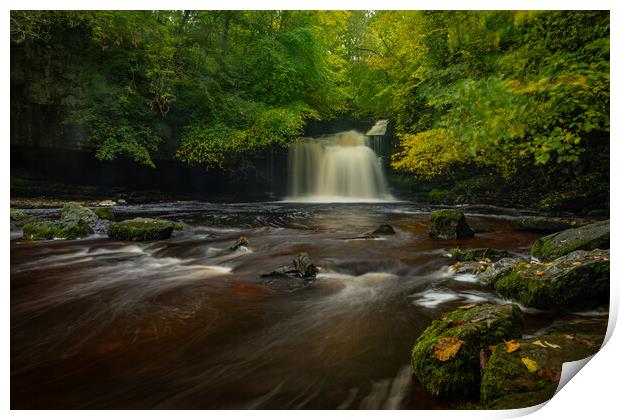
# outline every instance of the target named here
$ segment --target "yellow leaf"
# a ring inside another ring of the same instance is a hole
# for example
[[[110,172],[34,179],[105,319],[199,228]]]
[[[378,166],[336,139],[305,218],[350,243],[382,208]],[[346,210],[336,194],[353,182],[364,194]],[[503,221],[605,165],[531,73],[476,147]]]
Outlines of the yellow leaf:
[[[529,372],[534,373],[538,370],[538,366],[537,362],[528,358],[524,357],[521,360],[522,362],[527,368]]]
[[[520,347],[520,343],[519,343],[515,340],[512,340],[505,342],[506,348],[508,353],[511,353],[519,349]]]
[[[441,361],[446,361],[450,359],[456,355],[461,347],[465,342],[457,338],[451,337],[446,337],[440,339],[434,346],[434,350],[433,357]]]
[[[489,345],[489,349],[491,352],[495,352],[497,347],[497,345]]]
[[[545,272],[543,271],[536,271],[535,274],[536,276],[541,277],[545,275]]]
[[[531,344],[536,345],[544,348],[548,347],[539,340],[536,341],[535,341]]]
[[[548,346],[552,348],[557,349],[561,348],[561,346],[556,344],[551,343],[547,341],[543,342]]]

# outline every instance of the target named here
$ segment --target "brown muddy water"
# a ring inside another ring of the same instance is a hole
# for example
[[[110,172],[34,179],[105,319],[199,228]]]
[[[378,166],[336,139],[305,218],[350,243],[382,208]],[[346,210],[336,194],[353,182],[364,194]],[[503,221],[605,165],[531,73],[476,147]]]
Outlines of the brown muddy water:
[[[305,204],[279,203],[226,204],[179,203],[164,205],[115,207],[121,218],[152,215],[183,221],[190,226],[167,241],[140,243],[118,242],[97,235],[84,240],[29,242],[11,239],[11,405],[13,409],[66,408],[156,408],[160,409],[291,408],[388,408],[423,409],[444,408],[446,403],[430,397],[416,382],[409,369],[410,350],[417,336],[440,314],[465,303],[502,300],[470,276],[451,273],[446,252],[455,246],[506,249],[526,255],[537,235],[513,230],[508,220],[496,216],[468,215],[470,223],[491,229],[471,240],[439,241],[427,237],[429,213],[408,203],[374,204]],[[317,281],[306,283],[292,279],[257,279],[257,274],[289,263],[301,251],[307,252],[321,269]],[[364,241],[354,238],[377,227],[381,222],[393,225],[398,234]],[[526,316],[527,334],[549,326],[552,315],[536,312]],[[248,236],[250,247],[232,252],[227,249],[241,235]],[[32,210],[51,217],[59,210]]]

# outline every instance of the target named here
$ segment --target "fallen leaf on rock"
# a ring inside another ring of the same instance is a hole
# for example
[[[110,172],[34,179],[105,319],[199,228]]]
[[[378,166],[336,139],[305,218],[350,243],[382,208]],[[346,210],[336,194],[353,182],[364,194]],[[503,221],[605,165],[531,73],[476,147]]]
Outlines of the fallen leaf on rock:
[[[536,276],[541,277],[545,275],[545,272],[543,271],[536,271],[535,274]]]
[[[547,341],[544,341],[545,344],[550,347],[556,349],[560,349],[561,347],[560,345],[554,344]]]
[[[531,268],[532,266],[532,264],[528,263],[527,263],[523,266],[526,268]]]
[[[557,371],[551,368],[544,368],[539,371],[539,376],[543,379],[553,382],[558,382],[560,378],[560,372]]]
[[[580,266],[583,264],[579,261],[575,261],[571,264],[574,266]]]
[[[470,304],[458,306],[457,309],[470,309],[477,306],[477,304],[473,303],[475,304]]]
[[[448,317],[448,316],[444,314],[445,315],[442,315],[440,319],[443,321],[446,321]]]
[[[574,340],[575,337],[573,335],[565,334],[565,338],[569,339],[570,340]]]
[[[434,346],[434,350],[433,357],[441,361],[446,361],[450,359],[456,355],[461,347],[465,342],[457,338],[451,337],[446,337],[440,339]]]
[[[497,347],[497,345],[489,345],[489,349],[491,352],[495,352]]]
[[[455,327],[464,325],[464,322],[460,321],[453,321],[448,323],[448,327]]]
[[[579,338],[575,338],[575,340],[577,343],[585,345],[589,347],[594,347],[594,342],[591,341],[586,339]]]
[[[544,348],[548,347],[546,346],[539,340],[532,342],[533,345],[536,345]]]
[[[521,359],[522,363],[525,365],[529,372],[534,373],[538,370],[538,366],[537,362],[531,359],[524,357],[522,358]]]
[[[485,315],[474,319],[469,322],[473,323],[477,323],[487,319],[488,317]]]
[[[511,353],[519,349],[520,347],[520,343],[519,343],[515,340],[511,340],[509,341],[505,341],[506,349],[508,353]]]

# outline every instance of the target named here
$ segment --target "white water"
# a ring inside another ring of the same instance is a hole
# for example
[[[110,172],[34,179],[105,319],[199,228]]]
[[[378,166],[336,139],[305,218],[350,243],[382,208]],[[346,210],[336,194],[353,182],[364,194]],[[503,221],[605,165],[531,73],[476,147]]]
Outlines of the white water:
[[[349,131],[315,139],[311,138],[303,139],[291,148],[289,155],[289,194],[288,201],[327,202],[358,202],[389,201],[394,200],[388,190],[387,183],[381,168],[381,161],[369,146],[369,141],[367,137],[355,131]]]

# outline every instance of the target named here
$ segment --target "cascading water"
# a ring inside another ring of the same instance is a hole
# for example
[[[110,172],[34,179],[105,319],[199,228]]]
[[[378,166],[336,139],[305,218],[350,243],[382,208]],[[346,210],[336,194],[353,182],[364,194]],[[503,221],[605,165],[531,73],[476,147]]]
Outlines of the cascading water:
[[[380,160],[375,153],[369,146],[369,141],[367,137],[355,131],[349,131],[315,139],[311,138],[303,139],[291,148],[289,155],[289,201],[331,202],[389,201],[393,199],[388,190],[386,179],[382,171]]]

